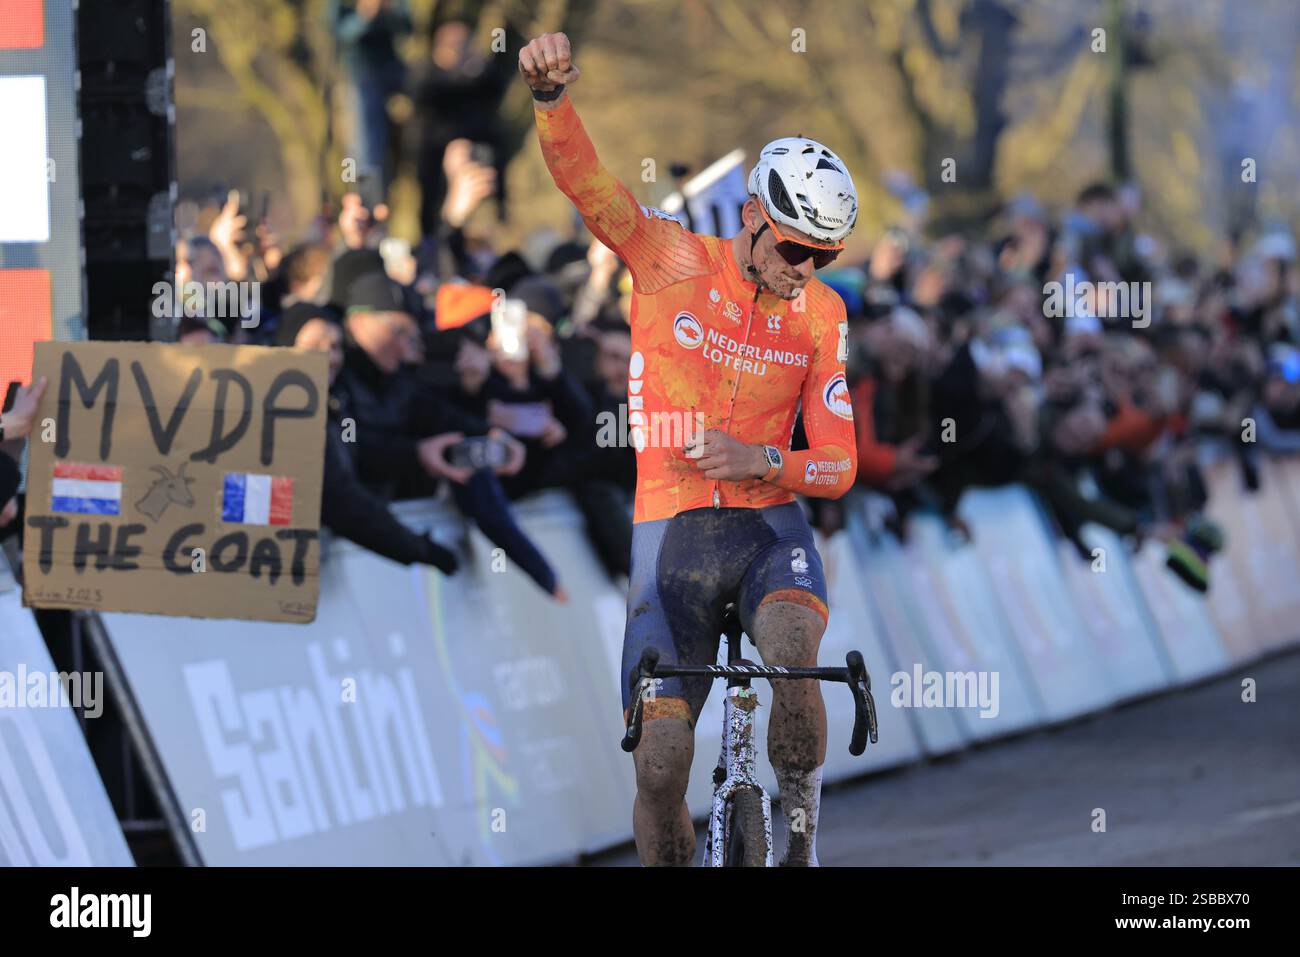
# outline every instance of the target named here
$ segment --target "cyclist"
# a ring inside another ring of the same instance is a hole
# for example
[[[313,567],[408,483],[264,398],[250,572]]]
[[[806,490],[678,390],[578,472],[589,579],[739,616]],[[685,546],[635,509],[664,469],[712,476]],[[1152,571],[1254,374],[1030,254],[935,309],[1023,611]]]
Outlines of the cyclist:
[[[812,274],[835,258],[857,219],[857,194],[842,161],[819,143],[799,137],[776,140],[764,148],[750,177],[742,230],[729,240],[694,234],[660,211],[644,207],[601,164],[565,90],[579,78],[568,39],[558,32],[533,39],[520,51],[519,68],[533,95],[540,145],[551,174],[594,234],[626,263],[633,278],[628,414],[637,460],[632,566],[622,668],[624,707],[630,705],[630,681],[645,646],[654,645],[665,663],[701,665],[716,661],[723,609],[734,602],[766,665],[814,666],[827,619],[826,584],[811,532],[793,493],[836,498],[852,487],[856,470],[855,433],[844,369],[848,331],[842,300]],[[684,865],[694,857],[695,835],[685,801],[697,719],[712,683],[705,679],[665,679],[646,704],[644,734],[635,755],[637,791],[633,815],[637,849],[643,865]],[[818,682],[774,682],[767,753],[777,775],[789,832],[785,865],[814,865],[821,772],[826,750],[826,716]],[[791,452],[788,444],[801,405],[809,449]]]

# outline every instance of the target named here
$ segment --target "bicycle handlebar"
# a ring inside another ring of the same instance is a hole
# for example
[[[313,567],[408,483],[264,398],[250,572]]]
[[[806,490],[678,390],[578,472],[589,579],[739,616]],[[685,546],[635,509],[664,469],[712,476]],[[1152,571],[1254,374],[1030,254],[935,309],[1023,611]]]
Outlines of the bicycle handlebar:
[[[874,702],[870,688],[870,678],[861,652],[854,650],[846,654],[846,668],[787,668],[746,664],[694,666],[659,666],[660,655],[657,649],[645,648],[632,681],[632,700],[621,748],[630,754],[639,744],[642,732],[645,693],[656,678],[668,677],[749,678],[757,677],[769,679],[807,679],[843,682],[849,686],[854,701],[855,719],[849,748],[851,755],[858,756],[864,752],[868,737],[872,743],[878,743],[878,728]]]

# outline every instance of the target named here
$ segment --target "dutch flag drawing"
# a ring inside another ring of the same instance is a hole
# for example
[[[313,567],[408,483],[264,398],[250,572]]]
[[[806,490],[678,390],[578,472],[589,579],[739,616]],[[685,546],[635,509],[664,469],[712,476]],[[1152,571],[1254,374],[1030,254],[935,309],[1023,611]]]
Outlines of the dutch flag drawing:
[[[51,511],[120,516],[122,490],[122,467],[108,465],[91,465],[68,462],[55,462],[51,490]]]
[[[292,516],[293,494],[293,478],[246,473],[225,473],[222,497],[222,521],[234,523],[261,525],[290,525]]]

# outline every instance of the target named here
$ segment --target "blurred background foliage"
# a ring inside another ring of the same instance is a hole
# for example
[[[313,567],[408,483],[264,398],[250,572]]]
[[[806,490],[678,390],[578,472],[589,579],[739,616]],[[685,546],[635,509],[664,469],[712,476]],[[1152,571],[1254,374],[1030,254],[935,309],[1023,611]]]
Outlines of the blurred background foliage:
[[[450,16],[468,16],[476,25],[476,42],[489,49],[495,27],[508,30],[513,61],[521,37],[562,29],[570,34],[583,75],[573,97],[604,159],[644,200],[657,201],[673,189],[667,168],[679,161],[697,170],[739,145],[750,154],[773,137],[800,133],[824,140],[849,163],[863,201],[857,241],[864,246],[901,215],[900,192],[885,185],[902,172],[931,196],[931,229],[977,227],[1007,198],[1026,190],[1053,206],[1067,204],[1083,184],[1098,179],[1136,181],[1151,225],[1206,253],[1223,229],[1261,217],[1300,225],[1297,201],[1300,4],[1292,0],[594,0],[408,0],[416,28],[402,52],[414,69],[429,58],[429,28]],[[174,0],[174,20],[181,192],[197,197],[232,186],[269,199],[273,225],[284,236],[300,235],[324,201],[342,193],[339,73],[332,28],[339,0]],[[508,95],[503,109],[510,128],[510,222],[500,225],[483,215],[480,225],[508,243],[542,226],[564,230],[572,218],[566,202],[551,184],[532,139],[530,102],[521,83]],[[398,95],[388,105],[398,127],[399,168],[392,190],[392,233],[416,239],[418,194],[409,153],[414,117],[410,100]],[[1241,162],[1256,160],[1258,183],[1242,183]],[[641,181],[645,158],[655,159],[656,182]],[[947,159],[955,160],[955,182],[940,176]],[[1098,29],[1104,30],[1105,52],[1094,52]]]

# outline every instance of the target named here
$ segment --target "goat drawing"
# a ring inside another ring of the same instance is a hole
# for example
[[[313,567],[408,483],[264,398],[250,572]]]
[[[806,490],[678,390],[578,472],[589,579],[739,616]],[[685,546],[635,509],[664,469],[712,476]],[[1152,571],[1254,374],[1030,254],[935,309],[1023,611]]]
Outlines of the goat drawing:
[[[159,473],[160,477],[154,480],[148,491],[136,504],[136,508],[149,517],[152,521],[157,522],[169,505],[174,503],[187,508],[193,506],[195,501],[188,485],[196,480],[185,475],[185,470],[188,463],[184,462],[174,476],[166,466],[153,466],[151,470]]]

